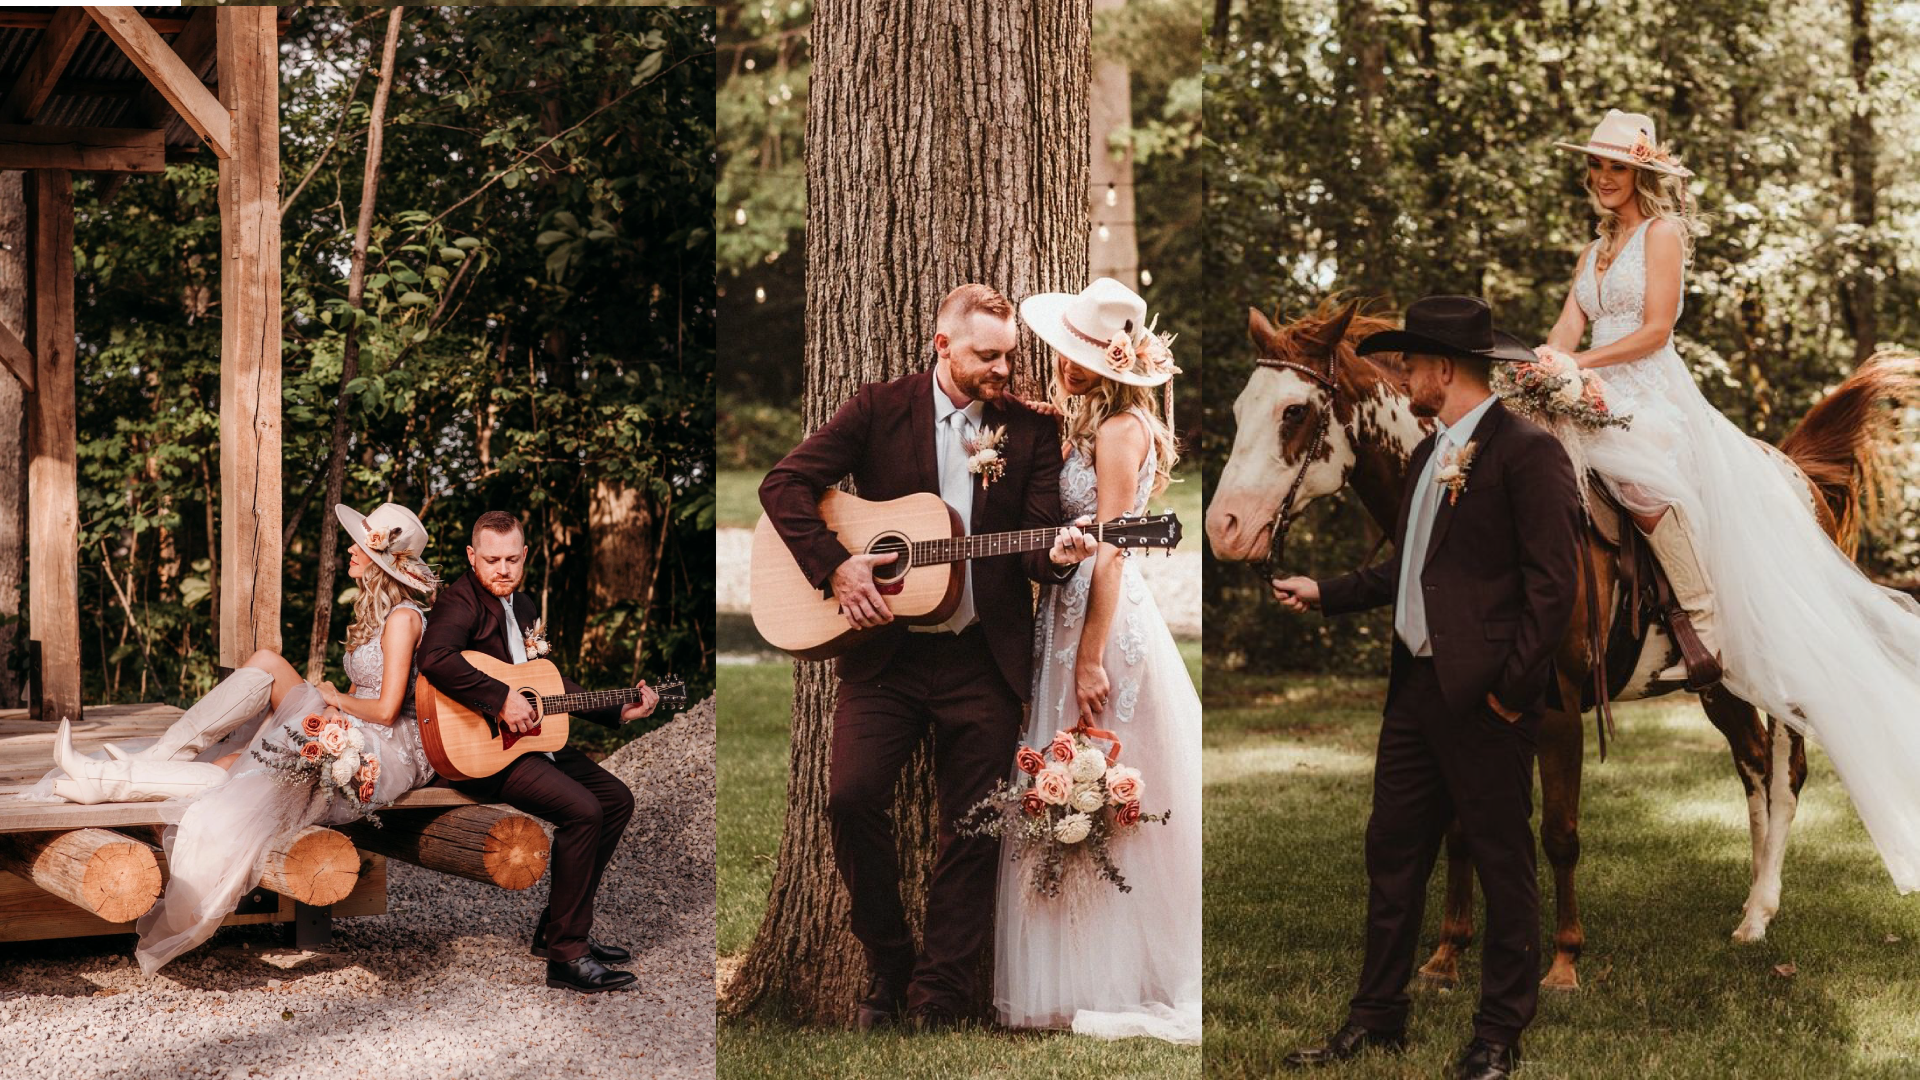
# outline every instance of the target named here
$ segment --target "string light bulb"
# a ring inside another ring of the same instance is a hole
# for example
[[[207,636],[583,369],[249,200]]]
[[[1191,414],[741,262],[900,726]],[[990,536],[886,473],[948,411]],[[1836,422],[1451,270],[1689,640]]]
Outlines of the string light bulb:
[[[1139,276],[1140,282],[1143,287],[1151,287],[1153,279],[1149,270],[1143,268],[1139,270]]]
[[[736,208],[734,219],[737,226],[744,226],[747,221],[747,214],[743,205]]]
[[[1111,234],[1107,225],[1103,223],[1098,227],[1096,235],[1098,240],[1103,243],[1110,240]]]
[[[1105,197],[1105,202],[1108,207],[1116,207],[1118,200],[1116,187],[1114,183],[1110,182],[1107,186]]]
[[[764,303],[766,300],[766,291],[764,287],[756,287],[755,292],[755,299],[756,303]]]

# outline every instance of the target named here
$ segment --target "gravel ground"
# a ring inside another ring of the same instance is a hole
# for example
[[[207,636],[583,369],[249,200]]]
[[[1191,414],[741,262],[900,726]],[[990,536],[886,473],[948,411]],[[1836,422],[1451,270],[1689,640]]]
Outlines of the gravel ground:
[[[603,882],[596,910],[596,937],[632,948],[638,990],[588,995],[544,987],[544,963],[525,951],[548,884],[514,893],[389,860],[389,913],[336,921],[333,950],[319,954],[286,949],[267,927],[233,927],[148,978],[131,961],[131,936],[0,945],[0,1073],[37,1079],[203,1077],[339,1078],[712,1077],[715,1073],[714,703],[711,698],[624,748],[604,763],[635,790],[639,809]]]
[[[1173,634],[1180,638],[1199,638],[1201,629],[1201,555],[1192,550],[1176,552],[1170,556],[1155,554],[1139,556],[1143,574]],[[717,607],[720,612],[744,612],[749,611],[752,529],[724,528],[716,531]]]

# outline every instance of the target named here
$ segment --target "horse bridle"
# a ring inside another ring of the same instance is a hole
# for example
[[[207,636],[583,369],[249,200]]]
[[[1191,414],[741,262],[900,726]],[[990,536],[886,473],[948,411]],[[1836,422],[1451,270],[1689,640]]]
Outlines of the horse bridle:
[[[1301,466],[1287,489],[1271,525],[1269,546],[1266,556],[1259,565],[1262,581],[1271,580],[1279,573],[1287,536],[1294,521],[1297,498],[1311,464],[1325,448],[1332,418],[1331,397],[1339,391],[1334,378],[1334,358],[1330,354],[1324,371],[1296,361],[1262,357],[1255,360],[1256,366],[1279,370],[1289,370],[1305,377],[1326,390],[1331,400],[1321,409],[1314,435],[1303,457]],[[1387,538],[1384,531],[1358,566],[1363,568],[1372,562]]]

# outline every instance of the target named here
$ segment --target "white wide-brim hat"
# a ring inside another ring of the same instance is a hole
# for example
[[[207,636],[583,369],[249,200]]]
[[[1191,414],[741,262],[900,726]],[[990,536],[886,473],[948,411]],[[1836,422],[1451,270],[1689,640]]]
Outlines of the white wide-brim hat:
[[[345,504],[337,504],[335,509],[337,517],[353,542],[363,550],[369,559],[403,584],[423,592],[431,591],[434,584],[397,564],[396,556],[407,556],[420,561],[431,538],[414,511],[389,501],[365,516]]]
[[[1695,175],[1675,160],[1670,150],[1661,146],[1656,137],[1654,122],[1649,116],[1610,109],[1586,144],[1555,142],[1554,147],[1621,162],[1654,172],[1685,178]]]
[[[1150,387],[1165,384],[1179,371],[1165,346],[1167,339],[1152,332],[1144,300],[1120,281],[1102,277],[1077,294],[1045,293],[1025,297],[1019,308],[1022,319],[1036,335],[1069,360],[1108,379],[1132,385]]]

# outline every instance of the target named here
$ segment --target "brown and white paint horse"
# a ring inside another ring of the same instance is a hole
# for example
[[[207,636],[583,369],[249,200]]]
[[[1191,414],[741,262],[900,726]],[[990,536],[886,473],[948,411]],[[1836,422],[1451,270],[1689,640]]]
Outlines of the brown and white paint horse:
[[[1412,414],[1398,356],[1356,356],[1353,342],[1395,322],[1331,304],[1278,329],[1259,310],[1249,312],[1249,333],[1261,360],[1234,404],[1236,438],[1205,515],[1207,536],[1215,557],[1230,561],[1279,561],[1288,525],[1309,502],[1350,488],[1383,532],[1393,529],[1411,453],[1432,427]],[[1593,597],[1612,598],[1618,577],[1618,549],[1594,528],[1586,538],[1592,569],[1555,656],[1560,701],[1574,704],[1545,716],[1537,742],[1541,791],[1541,844],[1554,873],[1556,900],[1555,956],[1542,986],[1567,991],[1578,987],[1576,962],[1585,941],[1574,881],[1579,856],[1578,803],[1585,741],[1578,692],[1606,659],[1592,654],[1588,607]],[[1808,414],[1779,448],[1809,478],[1811,510],[1831,537],[1850,553],[1855,549],[1877,450],[1889,434],[1880,402],[1913,400],[1920,391],[1920,362],[1884,355],[1864,365]],[[1750,889],[1734,939],[1758,942],[1779,909],[1784,851],[1807,766],[1802,737],[1719,686],[1700,694],[1703,711],[1726,738],[1747,797],[1752,856]],[[1440,943],[1419,974],[1428,985],[1450,986],[1458,982],[1457,957],[1472,939],[1472,870],[1456,828],[1448,840],[1448,885]],[[1652,641],[1619,700],[1649,697],[1679,688],[1650,678],[1678,656],[1667,642]],[[1616,605],[1603,601],[1596,612],[1599,641],[1608,641]]]

